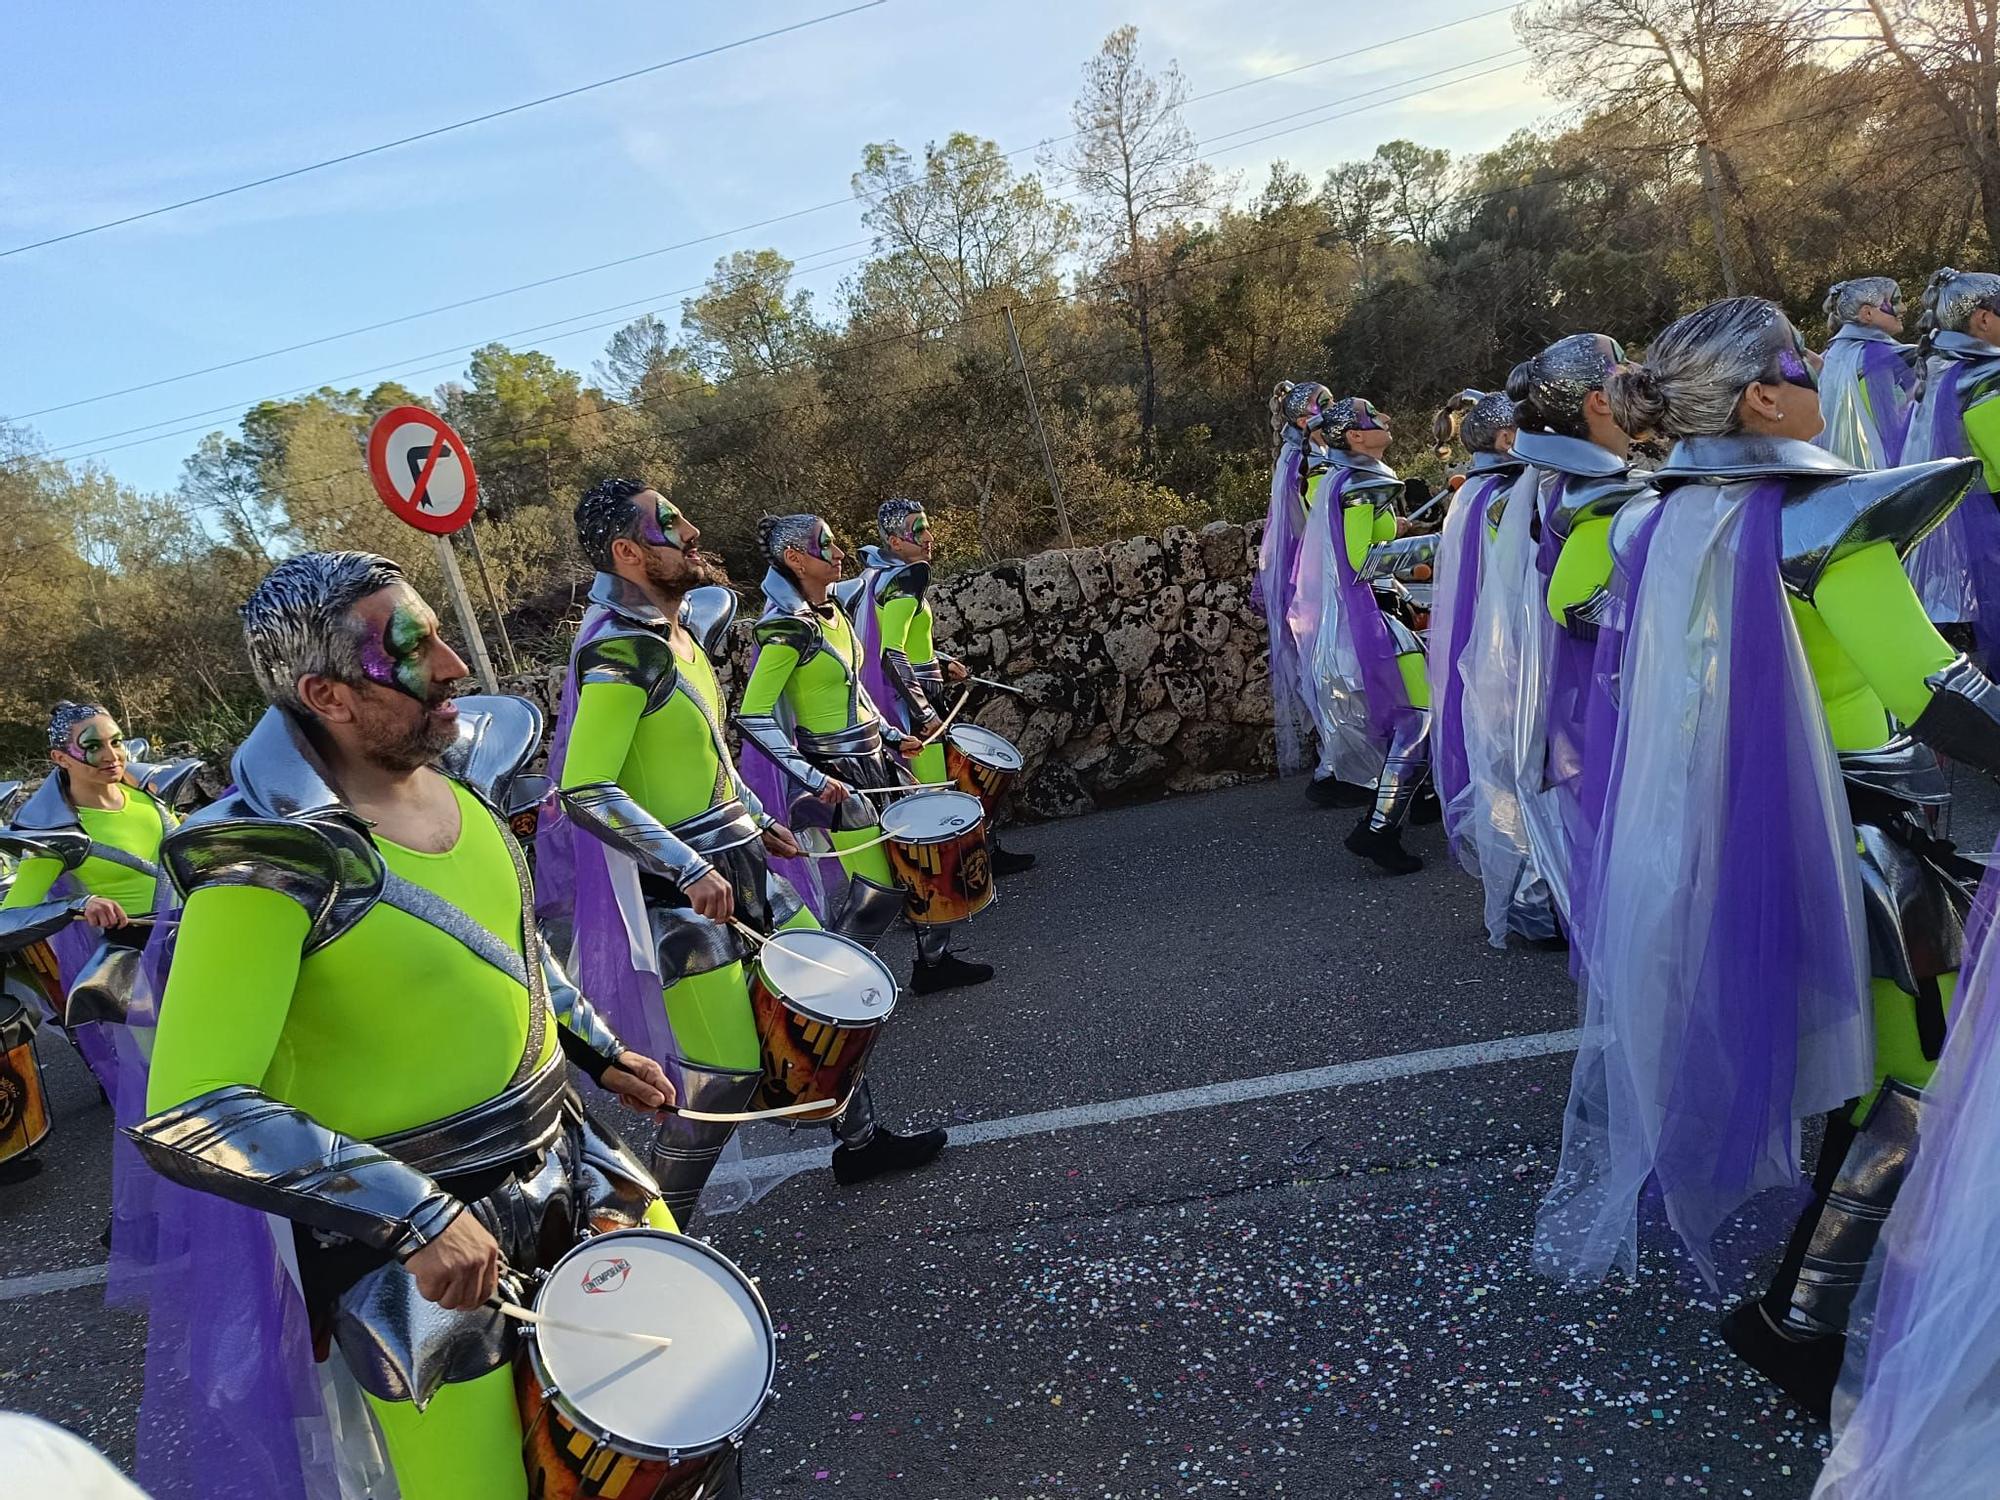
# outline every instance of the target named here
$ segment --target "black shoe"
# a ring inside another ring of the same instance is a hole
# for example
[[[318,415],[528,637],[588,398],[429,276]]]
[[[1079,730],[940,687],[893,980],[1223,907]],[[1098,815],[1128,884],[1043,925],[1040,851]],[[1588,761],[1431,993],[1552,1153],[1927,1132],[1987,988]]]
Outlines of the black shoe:
[[[1033,867],[1036,862],[1036,855],[1004,849],[995,842],[990,849],[990,869],[996,878],[1022,873]]]
[[[993,965],[966,961],[948,953],[933,963],[926,964],[919,959],[913,966],[911,984],[913,992],[920,995],[982,984],[990,980],[995,972]]]
[[[108,1214],[99,1237],[99,1242],[101,1246],[107,1249],[111,1248],[113,1238],[114,1218]]]
[[[1314,777],[1306,787],[1306,799],[1317,807],[1359,807],[1372,805],[1374,798],[1373,790],[1344,782],[1335,776]]]
[[[1371,830],[1368,818],[1364,818],[1345,839],[1345,847],[1351,852],[1371,861],[1388,873],[1394,875],[1407,875],[1423,869],[1423,860],[1402,847],[1399,829]]]
[[[857,1147],[843,1145],[836,1148],[832,1160],[834,1175],[841,1186],[849,1186],[889,1173],[917,1168],[935,1159],[947,1144],[947,1133],[942,1127],[909,1136],[899,1136],[885,1128],[878,1127],[865,1146]]]
[[[1414,800],[1409,820],[1414,825],[1433,825],[1442,821],[1442,806],[1433,785],[1427,781]]]
[[[1844,1357],[1846,1340],[1844,1334],[1811,1338],[1793,1338],[1779,1331],[1756,1298],[1741,1303],[1721,1321],[1721,1335],[1733,1352],[1789,1396],[1807,1414],[1822,1422],[1828,1422],[1831,1402]]]

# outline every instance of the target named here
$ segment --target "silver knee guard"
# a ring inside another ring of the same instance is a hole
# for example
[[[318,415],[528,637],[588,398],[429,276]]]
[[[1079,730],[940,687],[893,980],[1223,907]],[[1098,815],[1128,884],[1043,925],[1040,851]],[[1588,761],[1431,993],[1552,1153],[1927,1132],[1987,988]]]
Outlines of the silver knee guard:
[[[692,1221],[702,1191],[720,1154],[737,1127],[734,1122],[692,1120],[676,1114],[663,1117],[653,1141],[648,1165],[659,1185],[662,1199],[684,1232]],[[681,1062],[681,1105],[707,1113],[735,1114],[745,1111],[762,1078],[761,1072],[734,1072]]]
[[[841,1145],[857,1148],[867,1145],[876,1132],[877,1123],[869,1081],[864,1077],[856,1088],[845,1111],[829,1124]]]
[[[1398,715],[1380,778],[1377,783],[1375,802],[1367,825],[1371,831],[1380,832],[1400,828],[1407,819],[1411,808],[1430,771],[1429,710],[1425,709]]]
[[[949,925],[927,925],[912,923],[918,961],[926,965],[938,962],[949,952],[953,927]]]
[[[1808,1244],[1783,1321],[1783,1331],[1796,1338],[1825,1337],[1845,1333],[1853,1301],[1889,1213],[1914,1157],[1923,1095],[1904,1083],[1887,1079],[1870,1114],[1852,1142],[1824,1202]]]
[[[850,879],[839,917],[833,924],[832,931],[860,943],[872,950],[902,913],[905,903],[903,892],[897,888],[883,886],[863,876],[854,875]]]

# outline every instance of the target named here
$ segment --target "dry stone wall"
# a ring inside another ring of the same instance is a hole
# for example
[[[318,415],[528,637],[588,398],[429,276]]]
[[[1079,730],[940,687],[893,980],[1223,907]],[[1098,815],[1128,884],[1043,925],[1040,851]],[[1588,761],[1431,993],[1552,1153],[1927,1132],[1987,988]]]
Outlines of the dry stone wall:
[[[938,644],[977,674],[1015,686],[1021,697],[983,689],[971,717],[1017,744],[1027,764],[1015,801],[1022,816],[1059,818],[1170,793],[1206,790],[1272,774],[1274,754],[1265,621],[1250,599],[1260,527],[1217,521],[1196,530],[1181,527],[1096,547],[1056,550],[939,580],[930,591]],[[732,698],[748,671],[752,610],[745,604],[722,675]],[[551,703],[551,683],[541,677],[509,685]]]

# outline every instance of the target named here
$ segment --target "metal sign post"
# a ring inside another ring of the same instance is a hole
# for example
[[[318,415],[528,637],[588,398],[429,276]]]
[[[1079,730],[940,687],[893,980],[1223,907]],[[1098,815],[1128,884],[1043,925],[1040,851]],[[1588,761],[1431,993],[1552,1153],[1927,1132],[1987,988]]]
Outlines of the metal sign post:
[[[439,564],[463,637],[467,644],[474,671],[485,691],[490,694],[499,692],[497,679],[449,535],[434,536]]]

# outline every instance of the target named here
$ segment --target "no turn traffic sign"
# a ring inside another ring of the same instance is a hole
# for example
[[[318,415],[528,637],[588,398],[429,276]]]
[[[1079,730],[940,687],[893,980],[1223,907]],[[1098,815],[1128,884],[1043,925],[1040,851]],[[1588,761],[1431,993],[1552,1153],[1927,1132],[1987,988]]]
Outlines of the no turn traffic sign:
[[[421,407],[405,405],[383,412],[370,430],[367,449],[367,467],[377,493],[391,512],[416,529],[441,536],[457,531],[471,519],[477,499],[477,479],[471,456],[462,438],[441,417]]]

